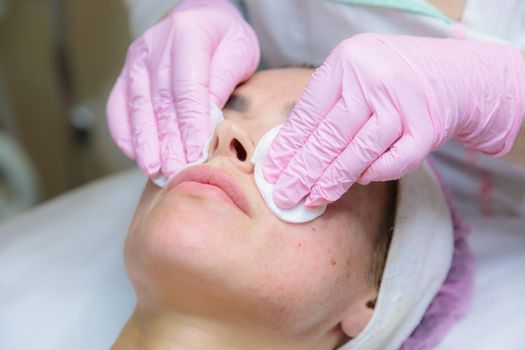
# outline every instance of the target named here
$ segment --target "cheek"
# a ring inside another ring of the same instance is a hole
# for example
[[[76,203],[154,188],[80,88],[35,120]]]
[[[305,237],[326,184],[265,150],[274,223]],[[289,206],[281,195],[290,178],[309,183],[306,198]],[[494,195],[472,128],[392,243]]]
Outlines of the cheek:
[[[240,251],[240,246],[246,242],[246,223],[237,215],[222,212],[224,207],[198,202],[175,200],[168,200],[155,204],[144,217],[133,224],[128,234],[125,251],[126,255],[126,264],[131,280],[134,276],[143,283],[154,275],[160,275],[159,280],[171,281],[174,273],[186,271],[198,274],[216,271],[221,260],[230,259],[235,259],[235,255]]]
[[[273,233],[269,242],[277,243],[267,250],[273,252],[260,261],[254,274],[261,305],[271,309],[277,319],[289,328],[295,327],[302,330],[314,328],[333,315],[333,310],[339,306],[342,294],[348,295],[353,284],[358,282],[356,276],[353,272],[353,263],[351,253],[348,248],[348,231],[337,232],[334,227],[327,225],[321,223],[302,226],[289,226]]]

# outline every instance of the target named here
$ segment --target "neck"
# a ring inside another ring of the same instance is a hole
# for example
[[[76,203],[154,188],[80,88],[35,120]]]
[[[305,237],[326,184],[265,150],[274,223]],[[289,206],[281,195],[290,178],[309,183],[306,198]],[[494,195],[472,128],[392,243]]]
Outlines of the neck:
[[[241,327],[228,325],[220,322],[173,312],[153,315],[149,315],[137,309],[132,316],[122,331],[112,348],[114,350],[131,350],[135,349],[148,350],[183,350],[211,350],[230,350],[239,349],[248,350],[271,349],[279,350],[310,349],[330,349],[334,347],[323,342],[313,342],[309,339],[295,339],[291,337],[278,336],[274,334],[245,325]]]

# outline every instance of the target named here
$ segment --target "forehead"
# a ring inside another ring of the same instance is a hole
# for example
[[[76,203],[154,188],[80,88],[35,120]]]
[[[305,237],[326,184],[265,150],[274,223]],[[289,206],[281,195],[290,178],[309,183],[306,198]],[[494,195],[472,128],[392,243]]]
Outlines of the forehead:
[[[285,68],[283,69],[275,69],[258,72],[246,82],[236,88],[235,93],[249,98],[252,103],[250,107],[256,109],[261,107],[268,108],[268,106],[275,106],[279,108],[288,103],[295,103],[305,88],[313,72],[311,69],[295,68]]]

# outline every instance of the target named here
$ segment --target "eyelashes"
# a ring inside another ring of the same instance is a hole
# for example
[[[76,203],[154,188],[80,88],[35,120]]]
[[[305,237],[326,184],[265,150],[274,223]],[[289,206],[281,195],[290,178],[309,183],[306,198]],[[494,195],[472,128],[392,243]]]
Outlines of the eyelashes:
[[[237,112],[242,113],[246,113],[249,109],[250,104],[250,100],[246,97],[235,93],[230,96],[224,107],[224,109],[228,109]]]
[[[296,102],[289,102],[291,103],[287,103],[283,109],[283,114],[286,120],[287,119],[288,119],[290,115],[296,104]]]

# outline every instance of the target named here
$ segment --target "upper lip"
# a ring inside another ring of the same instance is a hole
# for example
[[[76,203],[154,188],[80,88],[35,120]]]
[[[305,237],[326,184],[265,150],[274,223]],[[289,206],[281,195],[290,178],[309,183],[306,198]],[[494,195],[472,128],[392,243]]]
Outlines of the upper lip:
[[[183,171],[175,176],[168,185],[168,191],[169,191],[179,184],[186,182],[196,182],[215,186],[219,188],[229,196],[239,209],[247,215],[250,215],[250,208],[249,203],[245,194],[233,176],[223,169],[208,166],[201,165],[197,166],[193,166]]]

